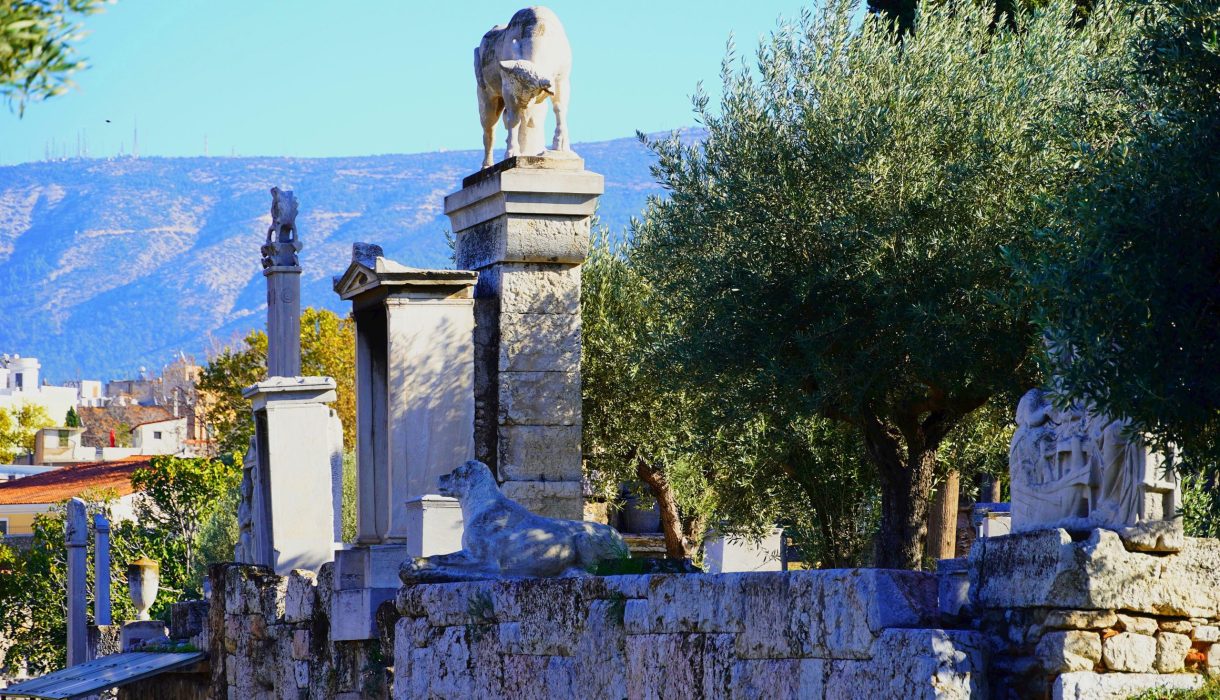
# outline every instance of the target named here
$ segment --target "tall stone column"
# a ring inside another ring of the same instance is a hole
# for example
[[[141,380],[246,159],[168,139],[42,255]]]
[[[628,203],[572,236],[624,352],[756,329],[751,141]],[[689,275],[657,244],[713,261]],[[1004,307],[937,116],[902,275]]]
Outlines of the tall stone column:
[[[272,188],[272,222],[262,249],[264,274],[267,284],[268,324],[267,368],[269,377],[294,377],[301,375],[300,330],[300,268],[297,255],[302,247],[296,228],[297,203],[292,192]]]
[[[580,266],[587,255],[590,220],[604,186],[602,175],[586,171],[578,157],[512,157],[464,179],[461,190],[445,198],[445,209],[456,235],[456,266],[480,273],[475,291],[475,456],[493,468],[506,495],[540,514],[573,519],[582,518],[581,472],[580,303]]]
[[[85,503],[79,497],[68,500],[65,524],[65,541],[67,549],[67,581],[66,592],[67,602],[67,666],[74,666],[87,661],[87,643],[88,639],[86,591],[88,526]]]

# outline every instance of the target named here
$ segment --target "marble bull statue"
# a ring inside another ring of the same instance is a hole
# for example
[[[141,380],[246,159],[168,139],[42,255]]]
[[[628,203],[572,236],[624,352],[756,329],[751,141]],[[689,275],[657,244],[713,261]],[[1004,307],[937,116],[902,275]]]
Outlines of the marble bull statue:
[[[545,122],[544,102],[549,97],[557,120],[551,150],[570,151],[566,120],[571,64],[571,51],[564,29],[557,16],[546,7],[531,7],[516,12],[507,25],[498,25],[487,32],[474,52],[474,60],[480,116],[483,129],[484,168],[493,165],[492,147],[495,125],[501,114],[508,133],[505,158],[521,155],[538,155],[544,152],[541,133]]]
[[[400,567],[400,577],[404,583],[444,582],[494,579],[504,577],[546,577],[587,575],[602,561],[628,557],[628,550],[621,536],[611,527],[598,523],[550,518],[535,514],[503,495],[489,468],[480,461],[469,461],[439,479],[439,494],[459,499],[464,521],[463,549],[457,552],[408,560]]]

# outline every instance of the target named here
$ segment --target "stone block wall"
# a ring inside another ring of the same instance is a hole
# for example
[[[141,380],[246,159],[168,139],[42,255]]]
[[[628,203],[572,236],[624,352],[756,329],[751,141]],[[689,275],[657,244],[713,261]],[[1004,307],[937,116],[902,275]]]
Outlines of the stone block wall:
[[[393,648],[391,638],[354,642],[334,642],[329,639],[333,565],[325,564],[317,575],[300,569],[280,577],[264,567],[221,563],[210,570],[212,592],[209,600],[177,604],[171,616],[170,636],[188,640],[209,654],[208,666],[185,673],[165,674],[120,688],[119,699],[168,698],[196,700],[317,699],[351,700],[389,698],[391,661],[381,650]],[[386,616],[381,628],[390,635],[397,616],[389,603],[377,614]]]
[[[983,637],[976,632],[938,629],[935,576],[875,569],[708,575],[662,575],[421,585],[400,589],[394,651],[394,698],[803,698],[954,698],[983,697],[985,661]]]
[[[1220,541],[1188,539],[1180,552],[1154,554],[1128,551],[1115,532],[1100,530],[1074,536],[1063,530],[1048,530],[980,540],[970,553],[971,625],[986,634],[993,657],[991,675],[994,698],[1119,698],[1154,688],[1188,689],[1203,685],[1207,676],[1220,675]]]

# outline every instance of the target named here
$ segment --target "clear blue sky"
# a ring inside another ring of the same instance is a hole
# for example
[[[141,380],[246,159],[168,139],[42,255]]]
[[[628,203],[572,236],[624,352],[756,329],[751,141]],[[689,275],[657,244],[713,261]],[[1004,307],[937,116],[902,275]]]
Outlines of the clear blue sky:
[[[472,51],[483,32],[526,4],[520,0],[400,1],[274,0],[121,0],[100,15],[86,19],[89,35],[80,46],[91,67],[77,76],[78,90],[28,107],[24,119],[0,110],[0,165],[41,159],[53,141],[59,154],[74,156],[81,137],[91,157],[130,152],[137,124],[140,155],[202,156],[206,139],[210,155],[335,156],[479,148],[480,139],[475,106]],[[548,4],[563,20],[574,52],[573,95],[569,116],[573,141],[601,140],[692,125],[689,97],[700,79],[714,96],[718,94],[718,70],[728,36],[734,34],[741,54],[752,55],[759,37],[773,30],[779,17],[796,18],[803,4],[798,0],[554,0]]]

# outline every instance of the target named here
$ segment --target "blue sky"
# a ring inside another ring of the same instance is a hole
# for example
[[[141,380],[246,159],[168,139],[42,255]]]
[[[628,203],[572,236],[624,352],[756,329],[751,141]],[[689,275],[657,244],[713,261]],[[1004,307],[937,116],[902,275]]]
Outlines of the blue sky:
[[[28,107],[24,119],[0,110],[0,165],[43,159],[51,145],[57,155],[76,156],[79,138],[93,157],[130,152],[136,127],[140,155],[189,156],[209,155],[337,156],[478,148],[481,144],[475,106],[472,51],[483,32],[524,5],[520,0],[401,1],[275,0],[122,0],[86,22],[90,33],[80,46],[91,67],[77,76],[78,90]],[[573,93],[569,117],[572,141],[601,140],[692,125],[689,97],[700,80],[714,97],[718,92],[718,70],[730,32],[735,36],[740,53],[752,54],[759,37],[773,30],[779,17],[796,18],[803,4],[797,0],[618,1],[554,0],[548,4],[562,19],[574,50]],[[497,150],[502,149],[502,128],[497,133]]]

